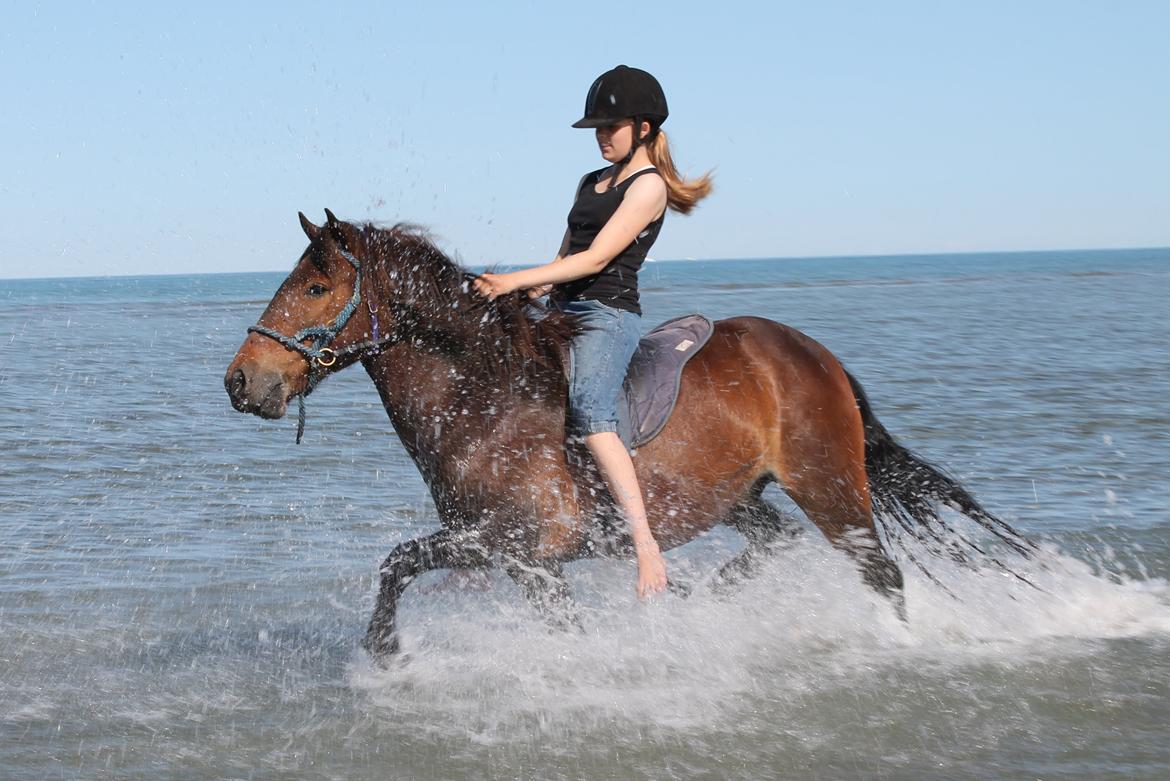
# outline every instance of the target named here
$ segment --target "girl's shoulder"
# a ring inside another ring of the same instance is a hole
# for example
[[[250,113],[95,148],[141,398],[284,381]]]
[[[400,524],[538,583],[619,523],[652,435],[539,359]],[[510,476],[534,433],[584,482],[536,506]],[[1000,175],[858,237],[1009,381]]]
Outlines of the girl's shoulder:
[[[651,165],[635,171],[625,178],[622,183],[630,182],[633,180],[644,180],[652,182],[659,182],[664,183],[665,181],[657,167]]]

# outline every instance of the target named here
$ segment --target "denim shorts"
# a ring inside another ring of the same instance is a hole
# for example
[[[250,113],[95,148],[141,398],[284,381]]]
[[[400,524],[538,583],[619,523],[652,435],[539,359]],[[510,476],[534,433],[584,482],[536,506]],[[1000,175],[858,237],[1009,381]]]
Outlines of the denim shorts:
[[[560,311],[573,316],[584,329],[571,343],[569,402],[567,426],[569,433],[580,435],[617,431],[618,403],[629,364],[640,338],[640,315],[593,300],[560,301],[555,304]]]

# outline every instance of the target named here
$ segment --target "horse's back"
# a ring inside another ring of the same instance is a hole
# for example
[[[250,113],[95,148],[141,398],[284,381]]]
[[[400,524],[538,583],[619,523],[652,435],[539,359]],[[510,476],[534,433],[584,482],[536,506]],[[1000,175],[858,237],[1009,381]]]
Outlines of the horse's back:
[[[684,375],[684,386],[693,391],[705,387],[710,392],[726,398],[733,388],[752,397],[753,408],[774,420],[783,407],[815,397],[820,400],[845,398],[854,407],[852,391],[842,365],[830,351],[814,339],[795,328],[773,320],[750,315],[717,321],[711,340],[687,367],[690,376]]]
[[[727,349],[733,352],[738,348],[752,351],[746,358],[767,356],[781,370],[792,368],[798,371],[818,366],[827,373],[843,370],[836,358],[829,350],[814,339],[796,328],[770,319],[753,316],[741,316],[717,321],[715,334],[722,336]]]

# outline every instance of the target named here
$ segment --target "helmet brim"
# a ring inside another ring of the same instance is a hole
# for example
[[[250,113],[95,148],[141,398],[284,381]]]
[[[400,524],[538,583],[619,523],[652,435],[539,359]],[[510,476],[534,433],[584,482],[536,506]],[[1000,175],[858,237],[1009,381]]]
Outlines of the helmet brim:
[[[585,129],[594,129],[600,127],[605,127],[611,125],[621,120],[609,118],[595,118],[585,117],[570,125],[574,128]]]
[[[572,124],[570,127],[582,129],[594,129],[600,127],[605,127],[616,124],[624,119],[632,119],[631,117],[617,118],[589,117],[585,117]],[[655,127],[661,126],[665,120],[665,117],[647,115],[640,118],[650,122]]]

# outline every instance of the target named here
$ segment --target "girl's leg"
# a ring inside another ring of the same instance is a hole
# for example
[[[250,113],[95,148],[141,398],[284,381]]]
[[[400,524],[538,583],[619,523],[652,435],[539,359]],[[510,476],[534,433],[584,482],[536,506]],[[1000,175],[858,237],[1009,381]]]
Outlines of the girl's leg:
[[[583,327],[571,346],[571,374],[569,394],[569,427],[572,432],[583,436],[613,497],[629,523],[638,561],[637,592],[640,598],[664,590],[667,586],[664,560],[650,530],[636,473],[629,454],[616,432],[618,415],[617,405],[626,371],[639,339],[639,317],[631,312],[615,309],[593,300],[565,303],[563,310],[575,316]]]
[[[584,440],[596,461],[611,493],[617,501],[628,522],[637,557],[638,571],[636,590],[640,599],[663,590],[668,586],[664,560],[649,527],[642,497],[632,459],[616,432],[602,432],[587,435]]]

